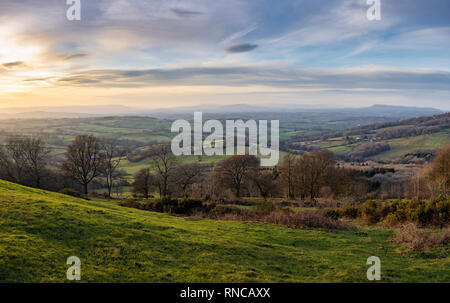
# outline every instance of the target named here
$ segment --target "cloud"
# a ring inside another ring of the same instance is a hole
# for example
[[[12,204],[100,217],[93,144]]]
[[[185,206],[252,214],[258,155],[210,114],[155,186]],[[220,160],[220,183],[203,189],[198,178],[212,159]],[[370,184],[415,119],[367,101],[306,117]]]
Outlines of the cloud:
[[[243,43],[241,44],[237,44],[230,47],[226,49],[226,52],[231,54],[234,53],[238,53],[249,52],[257,48],[259,46],[256,44]]]
[[[341,90],[364,91],[372,90],[420,91],[441,91],[450,92],[450,72],[421,69],[411,69],[376,67],[368,67],[337,69],[311,69],[271,67],[263,66],[235,66],[233,67],[209,67],[133,70],[93,70],[76,73],[63,77],[56,81],[56,85],[72,85],[76,86],[85,85],[101,87],[128,87],[132,88],[147,87],[194,86],[216,86],[243,87],[247,86],[274,87],[287,90],[296,89],[320,91]]]
[[[57,57],[60,59],[65,61],[68,60],[80,58],[83,58],[87,56],[87,54],[85,54],[79,53],[81,54],[59,54]]]
[[[243,30],[234,33],[222,41],[222,43],[226,44],[243,37],[256,30],[257,28],[256,24],[251,26]]]
[[[3,63],[1,66],[6,69],[9,70],[17,68],[25,67],[26,66],[24,62],[20,61],[17,61],[13,62]]]
[[[203,13],[198,11],[194,11],[180,8],[172,8],[171,11],[177,15],[179,17],[191,17],[205,14]]]

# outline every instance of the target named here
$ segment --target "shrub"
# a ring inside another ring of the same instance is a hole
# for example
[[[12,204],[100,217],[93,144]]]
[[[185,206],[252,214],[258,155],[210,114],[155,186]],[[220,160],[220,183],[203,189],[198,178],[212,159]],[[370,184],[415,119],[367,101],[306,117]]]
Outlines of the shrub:
[[[144,209],[146,210],[158,212],[164,212],[174,214],[191,214],[197,209],[202,209],[202,201],[198,199],[183,198],[179,199],[175,198],[172,198],[168,196],[163,197],[154,199],[149,199],[144,205]]]
[[[255,207],[255,211],[260,214],[268,214],[275,210],[275,207],[273,203],[269,201],[265,200],[261,202],[258,202]]]
[[[60,189],[59,193],[71,196],[88,200],[88,198],[83,194],[76,190],[72,188],[65,188],[61,190]]]
[[[337,220],[325,217],[318,213],[310,211],[298,212],[275,211],[263,218],[261,221],[276,224],[285,225],[291,228],[321,228],[329,230],[357,230],[353,225]]]
[[[182,199],[178,199],[178,203],[176,211],[177,214],[191,214],[197,209],[203,208],[202,207],[203,202],[199,199],[183,198]]]
[[[145,203],[144,208],[146,210],[158,212],[176,213],[174,212],[176,211],[178,204],[178,200],[170,197],[169,196],[165,196],[163,197],[154,199],[150,199]]]
[[[414,222],[422,226],[426,226],[443,227],[449,224],[450,202],[449,198],[440,197],[427,201],[421,201],[416,199],[408,200],[398,200],[383,208],[383,212],[387,214],[384,222],[388,225],[395,225],[406,222]]]
[[[209,218],[218,219],[228,214],[236,215],[240,215],[244,212],[243,211],[242,209],[235,206],[221,205],[217,205],[208,213]]]
[[[133,199],[127,199],[127,200],[119,202],[119,205],[125,207],[140,209],[142,209],[144,208],[142,204],[137,201],[139,200]]]
[[[384,224],[387,226],[391,226],[391,227],[399,225],[401,222],[395,214],[391,213],[392,214],[388,214],[384,220]]]
[[[450,230],[448,229],[443,231],[439,233],[423,231],[418,229],[415,224],[407,224],[401,231],[396,234],[394,241],[399,244],[411,250],[424,251],[436,246],[444,245],[448,245],[450,242]]]
[[[375,224],[380,221],[381,216],[380,213],[381,213],[380,208],[380,204],[375,201],[371,200],[369,200],[362,204],[359,209],[359,213],[362,218],[369,224]]]
[[[338,220],[340,216],[340,215],[339,211],[331,208],[327,208],[323,210],[322,210],[321,214],[325,217],[330,218],[334,220]]]
[[[358,214],[358,209],[357,207],[349,206],[344,206],[340,211],[340,216],[343,217],[353,219],[357,218]]]

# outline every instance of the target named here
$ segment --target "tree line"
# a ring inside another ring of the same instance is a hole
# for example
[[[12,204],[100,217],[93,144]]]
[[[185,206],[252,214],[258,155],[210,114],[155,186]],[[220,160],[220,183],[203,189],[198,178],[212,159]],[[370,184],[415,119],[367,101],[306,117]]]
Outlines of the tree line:
[[[173,155],[169,143],[151,145],[146,153],[151,163],[133,176],[132,194],[137,197],[147,198],[157,195],[162,196],[191,197],[216,200],[228,200],[244,197],[280,197],[313,201],[320,197],[332,199],[346,198],[359,200],[367,198],[370,193],[390,187],[401,196],[431,197],[440,194],[448,195],[450,190],[450,146],[443,147],[428,166],[404,182],[398,184],[386,178],[386,184],[379,184],[380,175],[395,173],[395,170],[379,170],[371,172],[339,167],[332,152],[326,150],[314,151],[300,155],[287,153],[278,167],[262,169],[258,158],[250,155],[237,155],[228,157],[216,164],[186,163]],[[106,188],[106,196],[110,198],[114,187],[120,187],[126,173],[120,170],[120,164],[130,153],[128,149],[115,140],[101,139],[91,135],[79,135],[66,148],[64,160],[49,167],[55,157],[54,153],[41,138],[29,138],[11,137],[0,149],[0,177],[6,180],[33,187],[57,191],[66,188],[77,189],[87,196],[92,183],[100,183],[102,188]]]
[[[50,162],[55,160],[51,150],[41,138],[34,138],[12,137],[0,148],[0,177],[5,180],[28,186],[56,191],[60,190],[66,187],[73,187],[80,188],[87,196],[89,184],[100,177],[106,185],[108,197],[111,197],[112,189],[115,181],[125,174],[119,170],[119,164],[127,156],[127,149],[121,146],[114,140],[100,139],[91,135],[79,135],[69,144],[65,153],[65,160],[61,163],[54,165],[54,169],[49,167]]]

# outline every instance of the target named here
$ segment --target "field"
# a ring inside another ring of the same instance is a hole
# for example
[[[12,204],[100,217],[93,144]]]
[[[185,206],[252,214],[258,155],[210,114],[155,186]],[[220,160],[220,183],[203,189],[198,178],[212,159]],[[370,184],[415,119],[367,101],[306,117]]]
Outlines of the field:
[[[377,228],[362,228],[356,232],[332,232],[321,230],[297,230],[265,224],[234,222],[223,222],[204,219],[184,218],[126,208],[105,200],[82,200],[63,195],[20,186],[0,180],[0,282],[66,282],[66,259],[73,255],[81,258],[82,282],[336,282],[366,282],[366,261],[369,256],[380,256],[382,264],[382,282],[446,282],[450,274],[449,257],[440,249],[421,254],[404,251],[391,241],[394,231]]]
[[[391,150],[377,155],[372,157],[375,160],[386,160],[400,158],[406,154],[414,151],[427,150],[434,150],[445,144],[450,143],[450,130],[446,130],[435,134],[425,135],[408,138],[404,138],[389,140],[387,141],[391,147]]]

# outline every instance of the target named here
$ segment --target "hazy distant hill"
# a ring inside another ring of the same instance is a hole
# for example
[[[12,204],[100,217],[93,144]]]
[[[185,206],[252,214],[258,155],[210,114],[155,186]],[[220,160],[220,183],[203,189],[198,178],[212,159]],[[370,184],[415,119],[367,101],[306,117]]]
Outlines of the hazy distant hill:
[[[80,118],[100,116],[150,116],[166,118],[192,117],[194,112],[201,112],[209,114],[258,113],[310,113],[315,114],[319,113],[336,115],[338,121],[341,114],[345,117],[353,115],[359,117],[381,117],[387,120],[396,120],[422,116],[428,116],[444,113],[440,110],[431,108],[379,105],[375,105],[370,107],[352,108],[339,108],[326,105],[321,106],[307,105],[284,104],[276,105],[251,105],[245,104],[217,105],[203,105],[184,107],[157,109],[136,108],[113,104],[111,105],[85,106],[73,106],[13,108],[0,109],[0,119],[13,119],[48,118],[52,119],[63,118]]]

